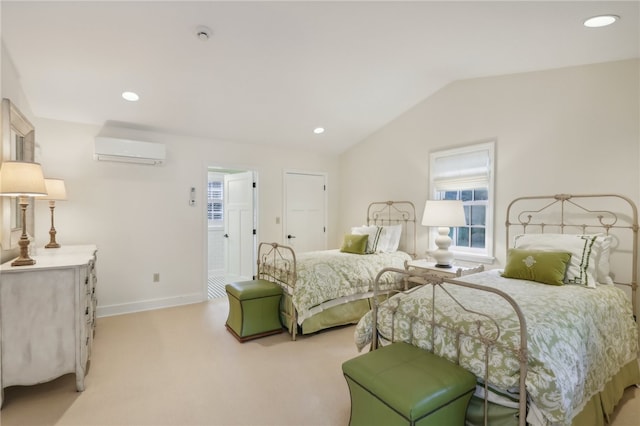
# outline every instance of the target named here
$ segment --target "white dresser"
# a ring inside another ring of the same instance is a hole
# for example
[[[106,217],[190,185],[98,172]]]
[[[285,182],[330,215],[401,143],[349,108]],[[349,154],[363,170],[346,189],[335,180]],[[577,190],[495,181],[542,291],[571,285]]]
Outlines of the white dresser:
[[[37,264],[27,266],[11,267],[10,262],[0,265],[0,406],[2,405],[4,388],[15,385],[30,385],[46,382],[68,373],[75,373],[77,390],[84,391],[84,379],[90,357],[95,325],[97,271],[96,273],[97,247],[92,245],[79,246],[65,246],[55,249],[38,248],[36,255],[31,255]]]

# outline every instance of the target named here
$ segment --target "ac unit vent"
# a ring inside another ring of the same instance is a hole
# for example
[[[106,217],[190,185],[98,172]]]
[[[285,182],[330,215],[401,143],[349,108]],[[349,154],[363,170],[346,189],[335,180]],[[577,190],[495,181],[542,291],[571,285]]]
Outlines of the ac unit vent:
[[[164,144],[126,139],[109,137],[98,136],[95,139],[94,159],[101,161],[110,161],[152,165],[162,165],[166,158],[166,150]]]

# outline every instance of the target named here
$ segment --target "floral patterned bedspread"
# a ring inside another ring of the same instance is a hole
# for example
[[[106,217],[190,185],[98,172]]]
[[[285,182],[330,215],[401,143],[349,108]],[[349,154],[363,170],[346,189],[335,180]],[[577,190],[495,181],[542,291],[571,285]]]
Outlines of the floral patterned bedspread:
[[[464,281],[493,287],[508,293],[518,304],[525,315],[528,334],[528,369],[526,385],[529,396],[550,423],[567,425],[593,395],[602,390],[607,381],[625,365],[637,358],[638,336],[629,298],[621,289],[610,285],[601,285],[594,289],[574,285],[552,286],[528,281],[502,278],[497,270],[491,270],[464,277]],[[422,319],[431,317],[432,286],[427,285],[410,292],[398,294],[382,304],[378,314],[378,333],[386,340],[405,341],[431,351],[431,327]],[[491,293],[483,293],[483,297],[478,297],[478,291],[444,284],[448,290],[465,306],[483,312],[493,312],[501,327],[501,341],[519,342],[519,331],[514,312],[504,300]],[[518,362],[514,353],[494,350],[490,355],[489,380],[491,385],[504,390],[518,389]],[[470,320],[472,315],[463,311],[439,290],[436,294],[436,321],[473,330]],[[459,363],[479,377],[484,377],[485,364],[478,355],[484,352],[483,345],[470,338],[460,338]],[[452,335],[436,328],[434,339],[435,353],[455,361],[459,351]],[[355,341],[360,350],[371,340],[371,311],[356,326]]]
[[[301,253],[296,256],[297,277],[295,290],[292,296],[293,303],[298,313],[298,321],[300,325],[309,316],[311,309],[325,302],[343,298],[354,298],[373,289],[373,283],[380,270],[386,267],[393,267],[403,269],[405,260],[411,260],[410,254],[400,251],[389,253],[378,253],[362,255],[341,252],[336,249]],[[380,290],[401,289],[401,281],[397,275],[389,273],[382,276]]]

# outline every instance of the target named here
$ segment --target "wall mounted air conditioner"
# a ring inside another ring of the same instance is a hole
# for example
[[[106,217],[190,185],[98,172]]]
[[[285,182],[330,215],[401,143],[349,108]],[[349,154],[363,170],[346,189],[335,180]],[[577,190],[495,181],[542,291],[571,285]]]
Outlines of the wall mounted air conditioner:
[[[166,157],[165,144],[119,138],[98,136],[95,138],[94,155],[95,159],[101,161],[110,161],[154,165],[162,165]]]

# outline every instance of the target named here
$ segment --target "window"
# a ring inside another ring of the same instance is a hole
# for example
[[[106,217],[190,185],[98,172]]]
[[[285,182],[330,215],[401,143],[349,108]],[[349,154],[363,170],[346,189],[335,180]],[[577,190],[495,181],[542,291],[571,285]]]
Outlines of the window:
[[[430,186],[432,199],[462,200],[464,207],[467,225],[463,227],[451,228],[449,235],[452,239],[451,250],[457,259],[489,262],[493,260],[493,211],[494,141],[458,148],[430,153]]]
[[[209,225],[218,225],[222,223],[223,219],[223,181],[219,180],[210,180],[208,183],[208,199],[207,210]]]

